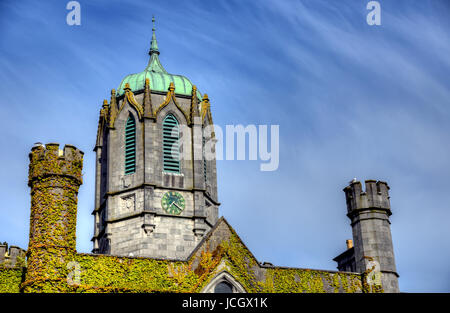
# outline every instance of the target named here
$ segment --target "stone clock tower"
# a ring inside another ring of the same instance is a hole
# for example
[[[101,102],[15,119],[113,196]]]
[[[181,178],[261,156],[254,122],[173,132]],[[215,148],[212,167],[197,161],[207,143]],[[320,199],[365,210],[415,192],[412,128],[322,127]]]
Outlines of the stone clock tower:
[[[208,96],[203,94],[184,76],[169,74],[160,63],[158,47],[153,26],[149,63],[143,72],[126,76],[116,90],[112,89],[110,102],[104,101],[100,114],[96,144],[94,150],[96,154],[96,174],[93,248],[94,253],[174,259],[186,259],[204,236],[218,220],[218,209],[216,167],[215,159],[205,158],[205,143],[214,142],[213,124]]]

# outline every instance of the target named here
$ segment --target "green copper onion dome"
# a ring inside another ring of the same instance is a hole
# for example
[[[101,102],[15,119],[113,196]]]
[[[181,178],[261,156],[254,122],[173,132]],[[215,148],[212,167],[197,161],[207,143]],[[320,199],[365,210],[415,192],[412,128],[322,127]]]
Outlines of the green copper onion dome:
[[[167,91],[171,82],[173,82],[175,87],[175,93],[178,94],[190,96],[192,95],[192,84],[190,80],[184,76],[169,74],[162,66],[159,59],[159,54],[160,54],[155,34],[155,29],[154,25],[155,19],[152,19],[153,24],[151,46],[149,53],[150,57],[149,63],[144,71],[139,73],[127,75],[122,81],[118,88],[118,95],[124,94],[125,85],[128,83],[132,91],[144,90],[144,87],[146,78],[150,79],[150,87],[152,91],[168,92]],[[200,100],[202,98],[201,93],[197,90],[197,96]]]

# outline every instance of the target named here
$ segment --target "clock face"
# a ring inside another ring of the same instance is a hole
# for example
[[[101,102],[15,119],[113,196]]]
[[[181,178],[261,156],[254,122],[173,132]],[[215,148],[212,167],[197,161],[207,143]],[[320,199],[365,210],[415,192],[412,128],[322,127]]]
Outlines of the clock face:
[[[165,193],[161,200],[161,203],[162,207],[167,213],[172,214],[178,215],[179,214],[184,210],[185,206],[185,200],[181,194],[177,192],[173,191],[170,191]]]

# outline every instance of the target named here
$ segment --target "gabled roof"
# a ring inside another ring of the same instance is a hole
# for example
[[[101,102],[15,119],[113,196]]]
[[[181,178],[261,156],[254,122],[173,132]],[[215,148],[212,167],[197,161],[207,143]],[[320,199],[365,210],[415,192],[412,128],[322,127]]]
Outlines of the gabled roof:
[[[222,215],[218,220],[211,230],[206,234],[196,247],[191,253],[187,259],[190,260],[193,256],[198,255],[201,251],[208,250],[213,250],[211,246],[211,241],[212,239],[214,248],[216,248],[222,241],[230,239],[231,235],[235,235],[239,242],[248,252],[251,256],[255,262],[259,264],[256,258],[247,247],[242,240],[237,234],[231,225],[227,221]],[[229,232],[227,235],[227,231]]]

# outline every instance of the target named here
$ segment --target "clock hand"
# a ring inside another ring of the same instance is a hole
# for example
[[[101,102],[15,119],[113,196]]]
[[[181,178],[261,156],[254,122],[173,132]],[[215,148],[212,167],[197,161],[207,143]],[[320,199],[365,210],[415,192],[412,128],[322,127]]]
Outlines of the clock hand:
[[[182,208],[174,202],[172,203],[179,208],[181,211],[182,209]]]

